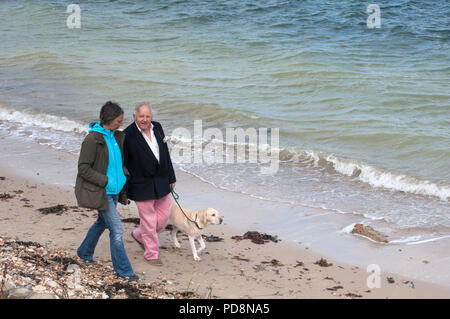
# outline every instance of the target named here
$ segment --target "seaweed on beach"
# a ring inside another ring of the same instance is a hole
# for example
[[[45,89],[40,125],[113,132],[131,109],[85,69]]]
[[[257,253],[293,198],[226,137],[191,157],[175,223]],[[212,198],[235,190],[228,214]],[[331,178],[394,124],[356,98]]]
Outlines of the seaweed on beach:
[[[58,205],[44,208],[41,208],[37,209],[37,210],[46,215],[48,214],[52,214],[61,215],[61,214],[69,209],[70,208],[65,205],[61,204]]]
[[[5,200],[11,199],[15,196],[13,196],[8,193],[3,193],[1,194],[0,195],[0,200],[4,201]]]
[[[344,295],[347,297],[354,298],[361,298],[364,296],[352,293],[348,293]]]
[[[133,223],[137,225],[141,224],[140,223],[140,219],[138,218],[125,218],[127,219],[122,219],[122,222],[127,223]]]
[[[261,264],[272,264],[270,265],[275,266],[279,267],[284,266],[280,261],[276,259],[272,259],[271,261],[262,261]]]
[[[208,236],[204,235],[201,236],[208,242],[220,242],[224,241],[224,239],[220,237],[212,235]]]
[[[8,263],[5,263],[4,265],[3,272],[1,277],[2,279],[0,287],[0,299],[3,299],[7,297],[7,293],[4,289],[6,281],[6,277],[8,268]]]
[[[76,264],[79,265],[81,264],[74,259],[70,257],[55,256],[55,257],[50,258],[49,260],[56,262],[63,265],[64,266],[64,270],[66,270],[68,265],[72,264]]]
[[[27,247],[34,247],[38,248],[42,247],[39,243],[35,242],[27,241],[7,241],[2,244],[5,246],[11,246],[14,248],[22,246]]]
[[[105,292],[110,298],[114,295],[119,293],[119,291],[123,290],[129,299],[143,299],[146,297],[145,296],[141,294],[139,289],[137,287],[125,282],[116,282],[114,283],[105,287]]]
[[[316,264],[322,267],[329,267],[333,265],[332,263],[328,263],[326,259],[321,258],[321,259],[315,262],[314,264]]]
[[[189,298],[196,299],[201,297],[195,292],[189,291],[174,291],[163,284],[155,282],[147,283],[131,281],[118,277],[111,267],[99,263],[87,266],[79,259],[70,252],[62,248],[55,248],[51,249],[43,246],[38,243],[15,241],[3,235],[0,235],[0,259],[6,262],[0,266],[0,299],[8,297],[13,290],[10,283],[15,287],[29,287],[30,294],[44,295],[48,298],[54,296],[60,298],[69,298],[84,299],[88,298],[105,299],[109,298],[114,299],[123,298],[143,299],[155,298],[162,299]],[[80,266],[77,270],[82,277],[83,281],[77,282],[73,281],[73,271],[74,265]],[[8,281],[3,279],[9,277]]]
[[[276,237],[278,236],[273,236],[265,233],[261,233],[256,231],[248,231],[242,236],[232,236],[231,238],[236,240],[239,241],[245,239],[250,239],[253,243],[258,244],[264,244],[270,241],[272,241],[276,243],[280,240]]]
[[[251,262],[249,261],[251,260],[247,258],[243,258],[239,256],[234,256],[233,259],[235,259],[239,261]]]
[[[48,266],[49,264],[50,263],[39,255],[35,254],[34,255],[24,256],[20,257],[24,260],[26,260],[32,263],[39,265]]]

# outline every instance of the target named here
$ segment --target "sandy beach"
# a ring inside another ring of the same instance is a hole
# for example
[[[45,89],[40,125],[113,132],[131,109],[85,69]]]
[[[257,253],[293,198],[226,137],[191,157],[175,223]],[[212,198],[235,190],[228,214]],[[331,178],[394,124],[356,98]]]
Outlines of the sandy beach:
[[[212,207],[222,214],[224,223],[205,228],[206,246],[199,261],[194,261],[187,237],[179,233],[180,249],[175,249],[168,229],[160,232],[160,257],[164,265],[158,268],[147,263],[131,232],[139,223],[136,203],[118,207],[124,226],[123,240],[129,259],[147,293],[138,294],[135,286],[124,295],[115,295],[108,230],[101,237],[94,256],[97,264],[82,268],[85,291],[59,294],[60,298],[153,298],[151,285],[171,290],[174,296],[212,298],[273,299],[450,298],[450,163],[448,36],[449,1],[402,1],[374,4],[351,1],[228,1],[111,1],[70,4],[60,1],[0,1],[0,29],[3,35],[0,58],[0,299],[10,297],[3,290],[7,271],[17,277],[17,285],[38,285],[36,291],[44,290],[33,278],[47,278],[52,287],[67,279],[66,263],[76,260],[76,251],[97,216],[97,211],[77,207],[74,191],[80,147],[106,100],[121,104],[124,114],[121,130],[133,123],[136,104],[148,100],[153,106],[152,120],[160,122],[176,174],[176,189],[182,206],[192,211]],[[242,237],[249,232],[269,235],[280,240],[256,243]],[[60,213],[40,210],[57,206],[63,208]],[[379,238],[367,236],[367,229]]]
[[[224,224],[206,228],[204,234],[216,236],[224,240],[206,243],[207,247],[201,256],[202,261],[194,262],[187,238],[178,233],[182,247],[178,250],[174,248],[167,230],[160,233],[160,257],[164,263],[163,267],[150,266],[145,262],[141,248],[130,236],[134,223],[124,223],[124,243],[131,262],[142,283],[162,282],[167,288],[179,291],[188,290],[194,291],[204,298],[382,298],[449,298],[450,290],[446,287],[390,273],[380,272],[380,288],[368,288],[367,279],[371,274],[361,267],[341,263],[313,251],[300,243],[281,241],[277,242],[269,241],[264,244],[256,244],[247,239],[241,240],[232,239],[233,236],[241,236],[247,231],[258,230],[257,221],[246,220],[251,214],[245,214],[246,209],[260,209],[254,206],[253,200],[248,200],[248,207],[241,206],[242,215],[235,211],[232,218],[227,218],[226,212],[222,212],[225,218]],[[47,247],[65,249],[75,257],[77,248],[96,217],[96,211],[77,208],[72,188],[42,183],[36,178],[28,178],[14,174],[3,166],[0,170],[1,193],[10,195],[0,201],[0,234],[19,240],[38,242]],[[211,186],[185,173],[177,171],[177,188],[185,204],[198,206],[190,208],[214,207],[214,196],[226,196],[225,191],[218,190],[214,195],[208,193]],[[111,266],[108,234],[107,230],[101,237],[94,257],[97,262]],[[122,219],[139,217],[133,202],[130,206],[118,206]],[[61,214],[42,214],[38,209],[60,204],[71,208]],[[332,265],[327,267],[316,264],[322,258]],[[234,207],[235,203],[229,203],[229,209],[240,209]],[[236,216],[242,216],[241,222]],[[277,237],[281,234],[269,234]],[[267,205],[260,200],[262,206]]]

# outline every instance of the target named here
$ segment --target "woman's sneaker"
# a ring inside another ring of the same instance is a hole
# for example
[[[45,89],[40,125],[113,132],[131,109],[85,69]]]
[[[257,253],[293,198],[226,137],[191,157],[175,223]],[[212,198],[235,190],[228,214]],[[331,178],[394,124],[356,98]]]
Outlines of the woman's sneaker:
[[[139,277],[135,274],[131,274],[133,275],[123,277],[121,276],[118,277],[131,281],[138,281],[139,279]]]
[[[96,264],[96,263],[95,261],[91,259],[92,260],[86,259],[85,259],[81,257],[77,254],[77,255],[81,260],[83,263],[88,264]]]

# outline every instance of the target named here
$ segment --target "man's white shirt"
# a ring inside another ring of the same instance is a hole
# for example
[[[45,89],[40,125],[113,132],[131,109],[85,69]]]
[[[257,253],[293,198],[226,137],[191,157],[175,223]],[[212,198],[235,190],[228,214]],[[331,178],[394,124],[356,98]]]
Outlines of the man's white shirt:
[[[157,160],[159,162],[160,153],[159,152],[159,146],[156,139],[154,132],[154,128],[153,124],[150,131],[151,135],[151,141],[150,139],[139,127],[137,124],[136,125],[138,129],[141,133],[146,141]]]

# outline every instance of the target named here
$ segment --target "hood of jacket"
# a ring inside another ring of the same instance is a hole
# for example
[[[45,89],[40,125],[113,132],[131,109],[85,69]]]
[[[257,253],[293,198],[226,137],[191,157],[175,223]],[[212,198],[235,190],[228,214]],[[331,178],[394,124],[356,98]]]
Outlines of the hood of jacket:
[[[103,127],[102,127],[100,122],[91,122],[89,125],[89,132],[94,132],[92,131],[98,132],[102,134],[107,137],[115,136],[114,135],[114,131],[106,129]]]
[[[114,131],[106,129],[101,126],[100,122],[93,122],[89,124],[90,132],[97,132],[102,134],[106,143],[108,150],[108,163],[107,172],[108,182],[106,188],[106,193],[112,195],[119,194],[126,182],[126,178],[123,170],[122,155],[120,148],[115,138]]]

